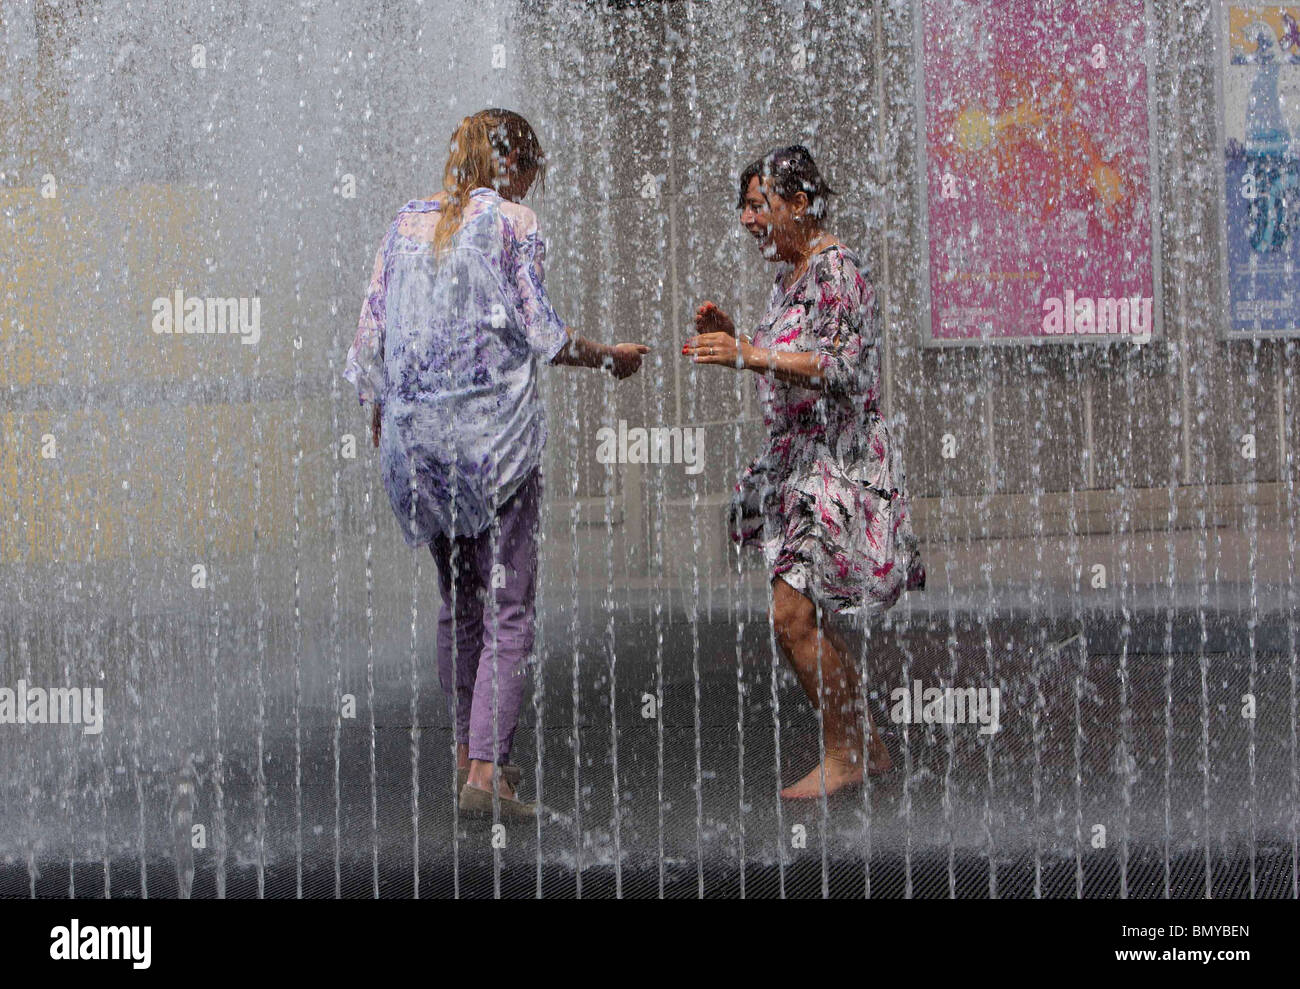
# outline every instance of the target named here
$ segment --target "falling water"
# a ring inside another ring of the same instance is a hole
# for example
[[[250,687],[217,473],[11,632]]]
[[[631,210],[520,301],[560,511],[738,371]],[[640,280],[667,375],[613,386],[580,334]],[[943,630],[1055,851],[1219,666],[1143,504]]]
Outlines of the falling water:
[[[602,506],[605,528],[603,560],[608,594],[600,601],[606,613],[602,638],[608,684],[608,759],[612,805],[611,812],[612,848],[615,896],[623,898],[623,817],[619,755],[617,709],[618,690],[617,661],[614,554],[615,534],[613,518],[615,510],[614,490],[615,472],[611,464],[604,473]],[[597,214],[600,250],[603,257],[616,258],[613,217],[614,195],[611,179],[613,168],[613,151],[609,141],[601,141],[599,147],[600,166],[597,173],[596,196],[600,206]],[[613,280],[606,278],[601,281],[598,324],[602,333],[615,332],[618,322],[615,312]],[[611,389],[610,379],[602,372],[599,388],[606,393]]]
[[[5,115],[0,125],[0,213],[9,235],[0,262],[15,284],[0,322],[0,586],[0,685],[104,686],[108,715],[101,735],[0,723],[0,894],[108,896],[521,895],[1187,896],[1300,896],[1300,773],[1294,341],[1228,331],[1218,226],[1221,192],[1215,3],[1152,0],[1149,100],[1154,122],[1161,332],[1149,343],[929,347],[924,324],[932,260],[943,245],[923,212],[926,95],[916,87],[919,0],[755,3],[540,3],[486,0],[447,37],[448,3],[182,5],[181,54],[156,2],[93,4],[5,4],[0,23]],[[454,741],[435,667],[438,590],[427,548],[407,554],[384,493],[366,419],[340,374],[374,248],[397,207],[437,185],[452,125],[489,104],[517,107],[542,133],[550,165],[546,194],[528,197],[547,239],[547,284],[558,313],[588,338],[651,344],[640,374],[625,381],[582,368],[542,369],[548,423],[535,659],[513,761],[546,809],[536,822],[507,822],[505,845],[456,806]],[[896,765],[852,796],[791,805],[776,794],[823,754],[822,721],[788,671],[771,618],[772,588],[760,560],[733,547],[723,522],[734,482],[765,439],[752,376],[680,359],[696,305],[712,297],[749,330],[764,312],[773,274],[735,220],[735,175],[768,147],[806,143],[836,187],[832,232],[859,250],[878,302],[884,415],[900,448],[931,586],[854,631],[857,675]],[[192,297],[259,299],[263,334],[255,347],[226,335],[167,337],[150,330],[151,302],[179,288]],[[1005,718],[993,736],[956,723],[889,722],[892,690],[911,685],[1000,687]],[[597,464],[595,429],[701,425],[708,457],[698,475],[677,464]],[[72,265],[67,230],[88,246]]]
[[[372,560],[375,526],[372,513],[372,520],[368,528],[365,547],[365,586],[366,644],[367,655],[366,668],[366,695],[369,720],[368,729],[368,767],[370,806],[371,858],[372,872],[372,896],[379,899],[380,837],[378,813],[378,782],[376,745],[375,680],[374,578]],[[366,505],[370,504],[370,496],[366,495]],[[457,838],[453,835],[453,847]]]
[[[342,578],[341,509],[339,494],[340,472],[335,469],[334,476],[333,501],[335,509],[333,514],[331,560],[330,640],[332,644],[332,662],[334,673],[331,703],[334,726],[332,742],[333,770],[333,847],[334,894],[336,898],[341,897],[341,777],[342,773],[340,748],[342,727],[342,670],[343,660],[341,634],[341,582]],[[299,733],[301,700],[295,697],[295,761],[300,762]],[[338,374],[331,377],[331,404],[334,411],[340,408],[340,384]],[[295,814],[301,801],[301,776],[299,767],[295,773]],[[335,435],[339,432],[338,413],[333,411]],[[300,823],[295,835],[296,842],[301,843]],[[298,675],[298,663],[295,661],[295,682]],[[301,881],[299,868],[299,894],[301,896]],[[295,492],[298,481],[295,472]],[[298,588],[295,580],[295,597]]]
[[[453,874],[453,894],[458,898],[460,894],[460,876],[461,862],[459,794],[459,780],[455,712],[454,706],[451,715],[450,749],[453,753],[450,790],[455,796],[452,811],[451,828],[452,832]],[[451,682],[456,684],[460,664],[466,661],[466,657],[460,654],[458,632],[459,624],[457,607],[460,593],[457,582],[453,581],[448,606],[452,616],[450,632],[451,648]],[[453,542],[449,552],[449,564],[453,573],[459,572],[458,568],[465,565],[460,547]],[[457,516],[457,499],[454,493],[450,501],[449,517],[451,526],[455,531]]]
[[[1245,511],[1248,521],[1249,552],[1248,557],[1249,591],[1249,612],[1246,622],[1248,642],[1248,671],[1247,693],[1250,698],[1257,697],[1257,628],[1259,620],[1258,601],[1258,537],[1257,474],[1254,457],[1247,460],[1246,499]],[[1257,889],[1257,761],[1255,718],[1249,718],[1246,724],[1248,736],[1247,751],[1249,802],[1249,815],[1247,837],[1251,899],[1256,897]],[[1246,370],[1245,409],[1246,428],[1253,437],[1257,430],[1255,402],[1260,354],[1260,341],[1254,339],[1251,343],[1251,361]]]
[[[303,640],[301,585],[301,514],[302,484],[301,475],[302,447],[300,410],[301,406],[301,365],[296,353],[301,347],[301,337],[295,337],[294,384],[295,405],[292,437],[293,487],[293,632],[294,654],[293,677],[294,739],[294,824],[295,892],[298,899],[303,896],[303,869],[302,734],[301,713],[303,702],[302,682]],[[337,641],[337,627],[332,629],[333,636]],[[333,599],[337,602],[337,579]],[[336,616],[337,608],[333,608],[331,614],[332,619]]]
[[[414,899],[420,898],[420,785],[419,776],[420,754],[419,745],[421,735],[419,705],[421,670],[421,656],[418,644],[419,585],[421,551],[418,547],[412,550],[414,578],[411,585],[410,627],[409,719],[410,787],[410,822],[412,849],[412,882]],[[410,472],[410,523],[413,528],[417,509],[417,483],[413,468]]]
[[[1287,606],[1287,629],[1290,658],[1289,671],[1290,698],[1288,708],[1290,732],[1289,742],[1290,762],[1289,806],[1293,809],[1288,821],[1291,844],[1292,898],[1300,898],[1300,740],[1297,736],[1300,726],[1297,707],[1300,688],[1300,636],[1298,630],[1296,553],[1297,549],[1297,524],[1294,512],[1287,512]],[[1282,437],[1287,453],[1286,488],[1286,505],[1296,505],[1295,475],[1291,468],[1297,443],[1300,439],[1295,428],[1295,416],[1283,423]],[[1287,374],[1282,394],[1284,408],[1293,408],[1294,394],[1293,377]],[[1289,341],[1284,352],[1289,362],[1295,355],[1296,347]]]

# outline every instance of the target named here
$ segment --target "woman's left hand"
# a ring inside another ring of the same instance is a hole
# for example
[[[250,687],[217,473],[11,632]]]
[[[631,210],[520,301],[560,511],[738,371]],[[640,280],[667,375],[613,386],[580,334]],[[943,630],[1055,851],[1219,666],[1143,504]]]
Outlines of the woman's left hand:
[[[694,363],[723,365],[736,369],[743,369],[749,365],[751,357],[755,350],[748,338],[720,332],[709,332],[694,337],[682,347],[682,354],[693,357]]]

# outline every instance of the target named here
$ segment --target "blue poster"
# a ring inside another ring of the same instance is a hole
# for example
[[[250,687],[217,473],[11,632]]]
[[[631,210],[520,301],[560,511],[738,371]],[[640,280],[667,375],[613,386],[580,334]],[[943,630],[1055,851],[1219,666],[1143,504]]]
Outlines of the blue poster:
[[[1222,80],[1225,198],[1223,216],[1228,336],[1287,335],[1300,332],[1300,56],[1300,4],[1223,4]]]

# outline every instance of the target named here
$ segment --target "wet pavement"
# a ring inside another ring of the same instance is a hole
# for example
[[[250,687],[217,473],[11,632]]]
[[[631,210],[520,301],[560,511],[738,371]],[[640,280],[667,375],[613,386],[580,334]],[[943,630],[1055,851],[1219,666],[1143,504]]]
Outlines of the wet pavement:
[[[300,707],[296,736],[292,707],[276,692],[268,696],[260,809],[256,742],[248,730],[226,736],[219,775],[210,751],[199,745],[192,778],[167,763],[102,771],[89,759],[81,785],[29,793],[23,809],[10,797],[0,895],[104,895],[105,876],[112,896],[177,896],[192,860],[183,835],[201,823],[205,847],[192,851],[193,896],[408,896],[417,895],[596,896],[1189,896],[1295,896],[1297,785],[1295,632],[1281,613],[1261,616],[1253,631],[1240,613],[1162,610],[1043,619],[904,611],[855,647],[865,659],[873,714],[894,760],[894,771],[822,801],[780,801],[775,792],[804,774],[817,760],[817,717],[783,664],[773,665],[768,624],[762,610],[702,615],[620,609],[604,623],[548,612],[512,760],[524,768],[523,794],[545,804],[538,821],[505,821],[503,828],[455,815],[450,734],[431,662],[419,671],[418,735],[413,742],[409,669],[375,677],[372,727],[368,693],[359,693],[357,717],[337,722],[319,709]],[[895,689],[998,689],[997,731],[978,723],[900,723]]]

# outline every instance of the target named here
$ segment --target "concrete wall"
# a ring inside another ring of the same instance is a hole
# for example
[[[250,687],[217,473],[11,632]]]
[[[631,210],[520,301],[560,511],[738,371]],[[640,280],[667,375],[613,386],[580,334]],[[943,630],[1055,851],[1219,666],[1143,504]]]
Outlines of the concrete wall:
[[[520,3],[484,5],[465,40],[450,44],[432,7],[357,5],[300,22],[273,5],[237,4],[168,26],[119,8],[40,3],[4,14],[4,267],[17,275],[2,312],[0,359],[0,557],[13,607],[37,608],[42,592],[162,613],[191,605],[190,568],[206,562],[227,601],[254,588],[263,608],[290,609],[295,568],[304,612],[357,629],[367,604],[354,572],[368,550],[397,587],[413,583],[417,562],[397,538],[359,412],[339,376],[374,247],[395,206],[435,188],[453,121],[487,102],[519,106],[540,129],[553,161],[547,192],[531,198],[550,237],[549,280],[560,313],[590,337],[652,343],[644,373],[621,384],[598,372],[548,368],[545,384],[551,429],[543,568],[559,581],[554,600],[626,586],[726,597],[762,574],[730,553],[721,517],[734,480],[763,439],[751,376],[693,367],[678,354],[696,304],[707,296],[751,323],[763,308],[771,274],[736,221],[734,180],[741,165],[777,143],[809,143],[839,191],[833,230],[866,256],[882,308],[886,406],[903,445],[918,528],[941,580],[983,586],[986,575],[950,562],[973,547],[1001,568],[989,594],[1010,604],[1018,578],[1078,582],[1090,533],[1114,544],[1098,557],[1123,567],[1143,548],[1145,583],[1181,578],[1244,579],[1242,560],[1262,579],[1286,580],[1296,476],[1295,343],[1220,341],[1213,121],[1212,5],[1154,2],[1164,338],[1148,346],[921,349],[911,5],[907,3]],[[211,339],[162,341],[148,331],[150,300],[181,284],[191,293],[260,296],[264,338],[256,348]],[[597,429],[627,425],[704,428],[706,466],[599,464]],[[72,55],[95,46],[116,55],[93,64]],[[47,171],[60,183],[56,200],[39,195]],[[61,459],[40,456],[45,435],[57,437]],[[206,45],[207,67],[190,65],[191,44]],[[1255,434],[1257,458],[1241,457],[1240,437]],[[1186,550],[1167,550],[1176,529],[1192,534]],[[342,175],[357,178],[356,199],[339,196]],[[339,454],[347,433],[360,441],[354,460]],[[957,440],[957,457],[940,457],[941,436]],[[411,603],[384,599],[391,618]]]

